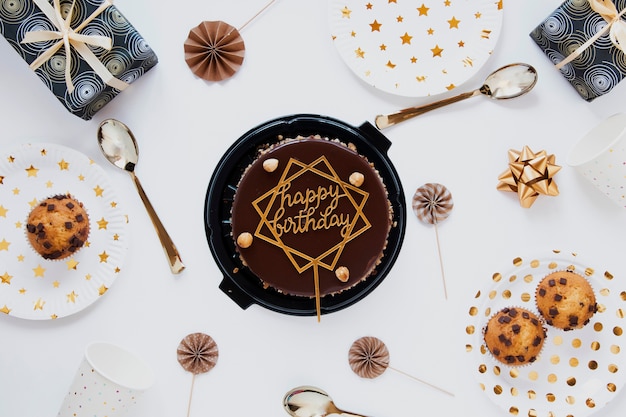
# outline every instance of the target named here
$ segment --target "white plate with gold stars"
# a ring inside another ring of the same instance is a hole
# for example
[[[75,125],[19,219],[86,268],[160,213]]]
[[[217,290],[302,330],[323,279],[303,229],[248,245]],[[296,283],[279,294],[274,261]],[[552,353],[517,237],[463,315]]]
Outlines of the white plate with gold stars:
[[[0,151],[0,314],[34,320],[46,320],[59,318],[79,312],[106,294],[121,269],[128,246],[127,217],[121,210],[113,187],[102,169],[82,153],[63,146],[47,143],[32,143]],[[84,247],[71,257],[60,260],[46,260],[35,252],[28,243],[25,231],[26,219],[32,207],[45,198],[60,193],[69,193],[82,202],[87,211],[90,221],[90,235]]]
[[[333,42],[347,66],[362,80],[380,90],[397,95],[411,97],[424,97],[443,93],[454,89],[470,79],[486,62],[494,50],[501,29],[503,14],[502,0],[329,0],[330,28]]]
[[[511,270],[504,273],[497,272],[493,274],[490,286],[476,294],[468,311],[466,327],[466,352],[469,357],[467,361],[482,391],[508,414],[524,416],[583,417],[598,411],[616,397],[626,383],[626,358],[623,351],[626,341],[623,331],[626,326],[626,292],[619,280],[599,265],[586,264],[580,261],[577,254],[554,251],[545,259],[529,259],[515,258]],[[491,316],[504,307],[516,306],[526,308],[538,314],[535,304],[535,288],[544,276],[552,272],[566,269],[573,270],[586,278],[594,289],[598,310],[583,329],[564,331],[545,324],[547,335],[540,357],[534,363],[515,368],[502,364],[492,357],[484,344],[482,335],[483,329]]]

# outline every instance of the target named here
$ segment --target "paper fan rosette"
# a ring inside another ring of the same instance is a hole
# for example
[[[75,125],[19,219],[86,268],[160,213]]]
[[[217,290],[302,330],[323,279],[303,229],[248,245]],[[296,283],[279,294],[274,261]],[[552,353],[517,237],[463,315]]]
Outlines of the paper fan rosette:
[[[242,65],[245,52],[245,45],[239,31],[234,27],[222,21],[204,21],[190,31],[188,37],[184,44],[185,60],[194,74],[199,77],[209,81],[221,81],[231,77]]]

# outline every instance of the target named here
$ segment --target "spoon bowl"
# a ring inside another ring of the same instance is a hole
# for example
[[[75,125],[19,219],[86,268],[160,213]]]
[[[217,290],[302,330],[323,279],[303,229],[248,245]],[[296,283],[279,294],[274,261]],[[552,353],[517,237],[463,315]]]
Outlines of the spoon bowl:
[[[185,268],[177,249],[155,211],[134,171],[138,160],[138,149],[137,142],[131,130],[123,123],[114,119],[107,119],[102,122],[99,127],[97,133],[98,143],[102,152],[108,161],[117,167],[126,171],[130,174],[133,179],[138,192],[152,221],[167,257],[172,273],[178,274]]]
[[[301,386],[292,389],[285,394],[283,401],[283,407],[288,414],[294,417],[324,417],[328,415],[333,414],[349,417],[366,417],[359,414],[347,412],[336,407],[331,397],[323,390],[319,388],[311,386]]]
[[[420,106],[406,108],[397,112],[386,115],[380,115],[376,116],[375,121],[376,126],[381,129],[394,125],[440,107],[480,95],[484,95],[493,99],[500,100],[518,97],[527,93],[535,86],[538,77],[535,68],[528,64],[522,63],[514,63],[502,67],[489,74],[480,88],[451,97],[432,103]]]

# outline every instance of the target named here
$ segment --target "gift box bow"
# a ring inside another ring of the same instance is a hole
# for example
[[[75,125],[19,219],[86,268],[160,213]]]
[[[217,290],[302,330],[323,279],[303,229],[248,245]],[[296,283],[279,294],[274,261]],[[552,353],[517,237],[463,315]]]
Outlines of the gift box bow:
[[[109,37],[94,35],[84,35],[80,33],[92,20],[113,4],[113,0],[106,0],[74,30],[70,25],[76,0],[73,0],[65,19],[62,15],[60,0],[54,0],[52,5],[46,0],[33,0],[43,13],[47,16],[57,29],[56,31],[42,30],[31,31],[26,33],[21,43],[29,43],[51,41],[58,40],[55,43],[30,64],[30,68],[35,70],[53,57],[60,48],[64,47],[67,61],[65,67],[65,81],[70,94],[74,89],[70,73],[71,67],[71,48],[73,47],[78,53],[106,84],[119,90],[124,90],[129,84],[114,77],[106,67],[91,50],[88,45],[99,47],[110,50],[112,46],[112,41]]]
[[[560,69],[580,55],[585,50],[608,31],[610,40],[615,47],[625,53],[626,43],[626,22],[620,18],[626,13],[626,7],[623,11],[618,11],[614,3],[610,0],[589,0],[589,4],[592,10],[604,18],[607,23],[605,27],[589,39],[563,60],[556,65],[556,69]]]

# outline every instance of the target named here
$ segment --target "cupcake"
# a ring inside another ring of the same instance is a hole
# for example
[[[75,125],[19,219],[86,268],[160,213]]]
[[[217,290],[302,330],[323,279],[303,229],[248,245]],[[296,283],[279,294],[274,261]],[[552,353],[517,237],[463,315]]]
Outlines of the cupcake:
[[[83,204],[68,194],[60,194],[44,199],[30,211],[26,224],[26,234],[32,248],[45,259],[52,260],[58,260],[63,259],[77,252],[87,241],[90,231],[89,218]]]
[[[526,309],[518,307],[505,307],[492,316],[483,330],[484,341],[487,348],[494,358],[504,364],[511,366],[522,366],[535,362],[538,358],[546,338],[546,331],[541,320],[537,315]]]
[[[582,276],[570,270],[551,272],[541,280],[536,289],[536,305],[547,324],[566,331],[583,328],[588,323],[597,310],[595,294],[589,282]]]

